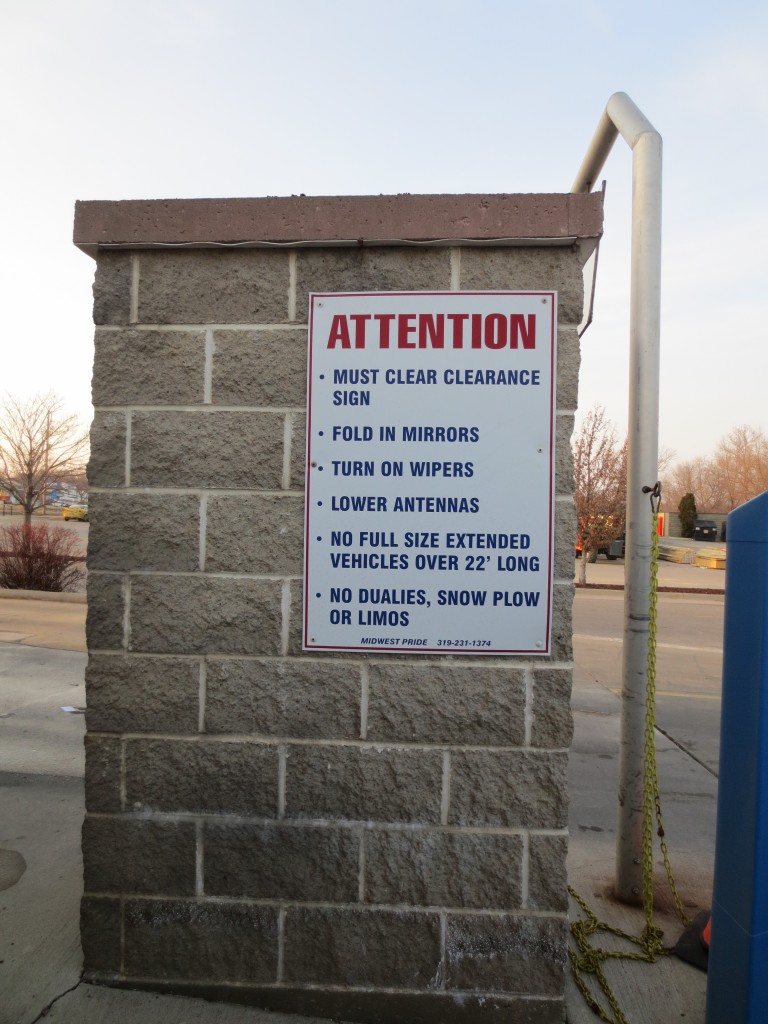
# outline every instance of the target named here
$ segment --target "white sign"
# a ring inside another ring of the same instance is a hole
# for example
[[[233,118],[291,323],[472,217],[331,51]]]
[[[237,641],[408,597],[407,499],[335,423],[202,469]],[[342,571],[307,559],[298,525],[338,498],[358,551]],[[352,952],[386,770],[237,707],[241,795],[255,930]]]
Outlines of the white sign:
[[[310,299],[304,634],[305,650],[538,655],[549,654],[552,595],[556,317],[556,292],[313,294]]]

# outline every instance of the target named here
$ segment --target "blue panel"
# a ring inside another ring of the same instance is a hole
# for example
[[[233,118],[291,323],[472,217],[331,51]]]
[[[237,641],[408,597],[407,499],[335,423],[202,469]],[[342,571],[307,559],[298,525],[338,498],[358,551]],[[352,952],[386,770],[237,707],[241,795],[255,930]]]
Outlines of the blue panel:
[[[707,1003],[707,1024],[765,1024],[768,1004],[768,641],[768,491],[728,515],[723,685],[716,853]]]

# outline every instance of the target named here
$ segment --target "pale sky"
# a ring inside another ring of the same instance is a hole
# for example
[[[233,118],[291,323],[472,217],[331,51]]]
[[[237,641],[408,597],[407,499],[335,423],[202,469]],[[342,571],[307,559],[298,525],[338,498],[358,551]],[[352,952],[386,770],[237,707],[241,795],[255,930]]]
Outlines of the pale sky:
[[[0,219],[5,236],[0,259],[4,335],[0,365],[0,391],[22,396],[52,389],[87,423],[90,419],[92,261],[71,243],[74,199],[181,198],[316,194],[568,192],[610,94],[625,90],[664,138],[664,183],[660,442],[684,459],[711,454],[722,435],[741,423],[767,430],[768,234],[768,7],[752,0],[625,3],[621,0],[389,0],[387,4],[347,0],[0,0],[0,103],[3,149]],[[605,231],[600,256],[594,323],[584,338],[580,401],[583,412],[599,401],[623,433],[627,417],[630,149],[619,139],[602,174],[607,180]]]

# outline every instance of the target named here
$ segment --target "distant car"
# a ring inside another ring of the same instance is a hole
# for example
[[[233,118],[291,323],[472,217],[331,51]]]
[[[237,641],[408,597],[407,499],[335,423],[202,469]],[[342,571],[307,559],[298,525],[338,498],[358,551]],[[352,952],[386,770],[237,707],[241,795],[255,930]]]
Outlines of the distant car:
[[[82,505],[71,505],[63,508],[62,511],[62,516],[65,521],[76,520],[88,522],[89,521],[88,506]]]
[[[589,554],[587,560],[592,563],[596,562],[599,555],[604,555],[610,561],[624,557],[624,534],[616,540],[612,541],[609,545],[601,546],[597,549],[593,549]],[[575,551],[576,559],[583,556],[581,541],[577,540]]]
[[[697,519],[694,524],[693,539],[704,541],[717,541],[717,527],[715,521],[711,520]]]

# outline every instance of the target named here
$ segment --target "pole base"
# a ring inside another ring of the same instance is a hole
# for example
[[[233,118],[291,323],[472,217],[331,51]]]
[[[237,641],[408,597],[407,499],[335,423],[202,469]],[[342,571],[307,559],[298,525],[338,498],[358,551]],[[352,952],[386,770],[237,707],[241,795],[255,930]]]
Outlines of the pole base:
[[[682,934],[672,951],[678,958],[707,973],[708,967],[709,949],[703,938],[705,928],[709,922],[711,913],[708,909],[698,914],[692,923]]]

